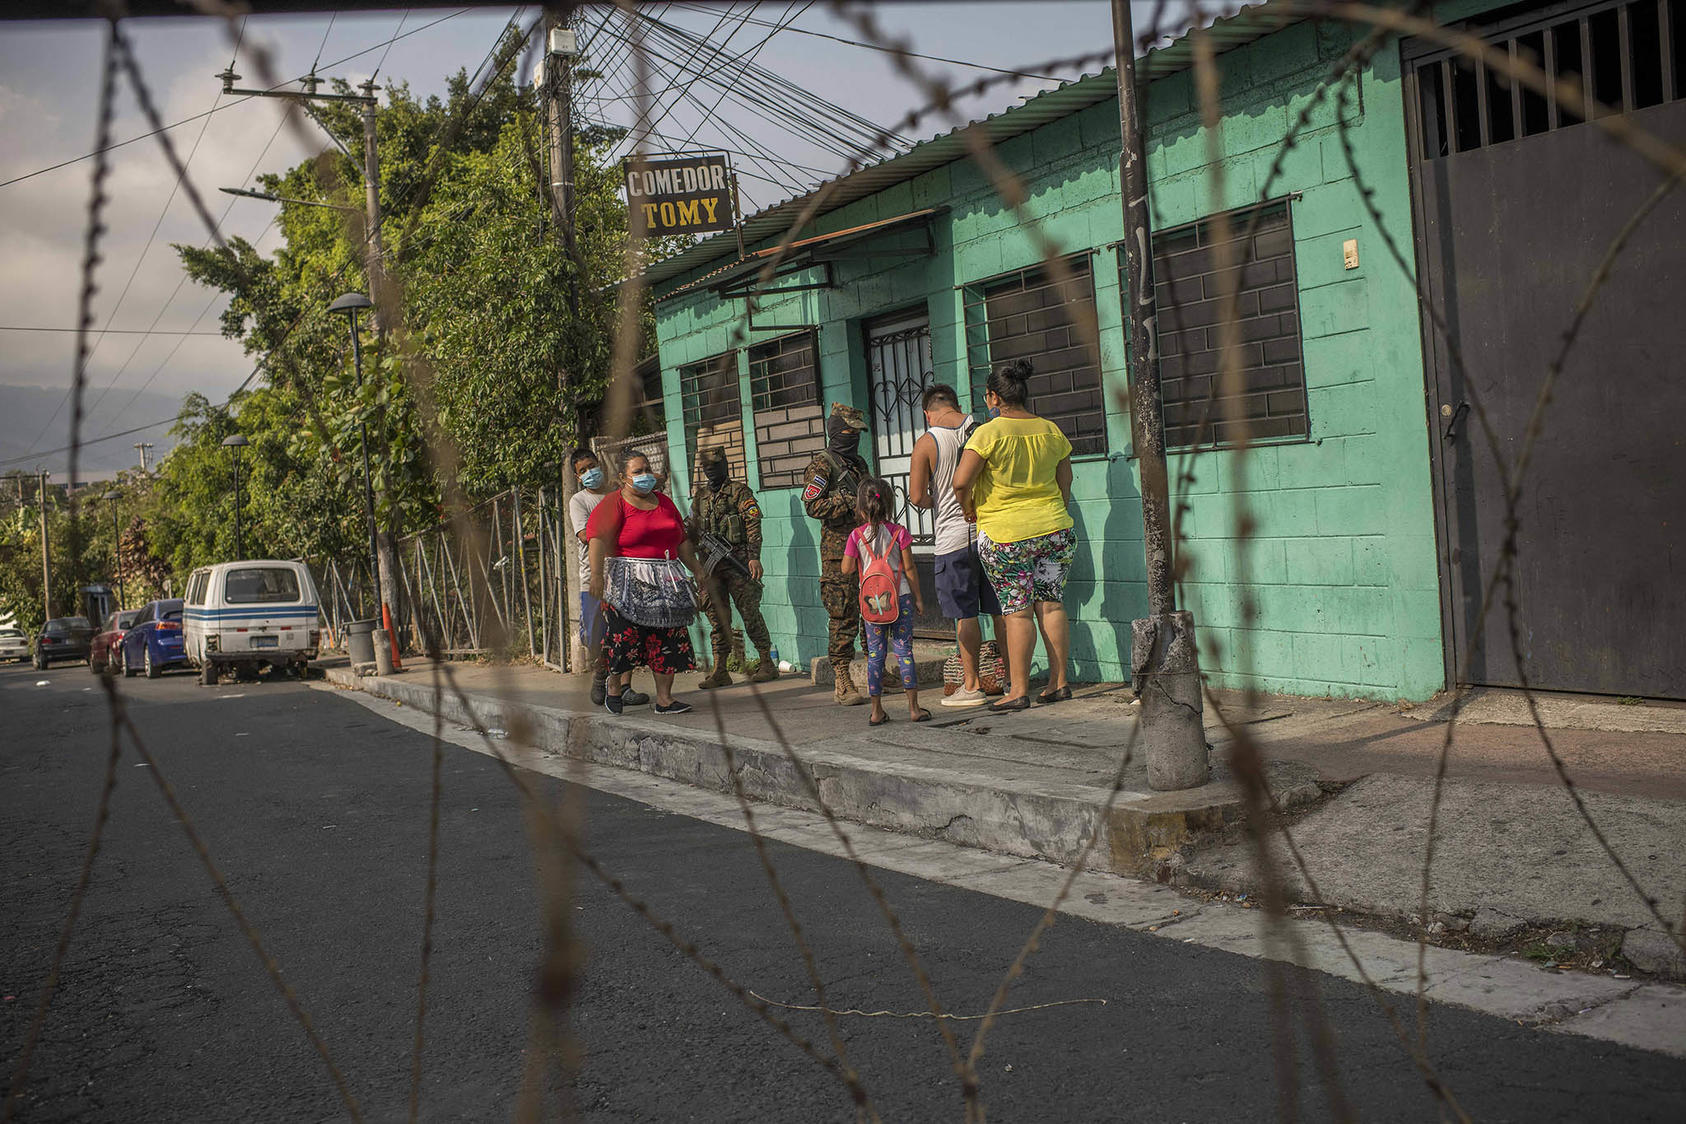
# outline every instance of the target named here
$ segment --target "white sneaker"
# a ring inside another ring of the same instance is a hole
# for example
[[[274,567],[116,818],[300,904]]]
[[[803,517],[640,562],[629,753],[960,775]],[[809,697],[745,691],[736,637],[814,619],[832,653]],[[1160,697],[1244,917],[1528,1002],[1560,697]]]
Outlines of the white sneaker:
[[[947,707],[971,707],[983,705],[987,700],[985,694],[980,690],[962,688],[942,698],[941,705]]]

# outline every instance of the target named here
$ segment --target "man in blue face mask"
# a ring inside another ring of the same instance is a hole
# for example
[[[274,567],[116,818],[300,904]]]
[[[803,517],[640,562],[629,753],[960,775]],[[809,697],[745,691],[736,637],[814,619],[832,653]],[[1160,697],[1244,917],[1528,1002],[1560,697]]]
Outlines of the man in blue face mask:
[[[606,672],[600,656],[603,622],[601,602],[589,594],[590,570],[586,529],[591,513],[605,496],[616,490],[615,485],[593,452],[584,446],[573,450],[570,463],[579,483],[579,488],[569,501],[568,512],[570,527],[575,539],[579,571],[579,639],[588,650],[588,664],[592,670],[591,700],[594,706],[604,705]],[[647,696],[629,689],[623,696],[623,704],[632,705],[648,701]]]

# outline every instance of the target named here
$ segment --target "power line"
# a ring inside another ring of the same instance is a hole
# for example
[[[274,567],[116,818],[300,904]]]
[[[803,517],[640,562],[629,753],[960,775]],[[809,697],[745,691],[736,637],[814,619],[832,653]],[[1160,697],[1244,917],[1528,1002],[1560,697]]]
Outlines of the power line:
[[[845,45],[867,49],[882,53],[909,57],[992,72],[1008,76],[1028,78],[1045,81],[1058,81],[1056,77],[994,66],[956,58],[926,54],[848,38],[814,30],[789,26],[780,29],[806,36],[828,40]],[[773,22],[745,16],[745,22],[766,27],[777,27]],[[676,6],[684,10],[700,12],[706,9],[698,5],[681,1]]]
[[[148,329],[104,329],[105,334],[122,335],[205,336],[221,336],[221,332],[182,330]],[[0,325],[0,331],[55,333],[75,333],[80,329],[69,327]]]
[[[78,448],[147,431],[177,421],[179,414],[175,417],[169,418],[93,438],[79,439],[73,444],[50,450],[27,453],[20,457],[0,461],[0,468],[69,451],[73,448]],[[286,343],[306,317],[313,311],[320,315],[325,311],[318,307],[303,309],[283,331],[280,338],[264,355],[236,388],[220,404],[220,408],[226,408],[234,398],[241,394],[265,368],[269,362]],[[483,87],[463,110],[459,119],[464,121],[478,104],[485,91]],[[417,242],[434,235],[446,228],[443,223],[429,230],[418,232]],[[502,43],[504,35],[510,25],[505,25],[494,44],[492,55],[488,55],[488,62],[495,53],[498,45]],[[348,262],[343,264],[334,274],[331,280],[338,280],[352,264]],[[451,121],[442,121],[433,138],[436,143]],[[523,42],[530,37],[538,22],[537,20],[522,36]],[[398,247],[409,244],[402,240],[393,247],[391,252],[395,253]],[[493,75],[487,85],[497,77]],[[154,130],[153,135],[164,130]],[[485,66],[484,62],[477,72]],[[425,26],[416,30],[425,30]],[[368,237],[374,236],[371,231]],[[366,51],[359,53],[370,53]]]
[[[194,142],[147,239],[107,319],[107,324],[115,320],[132,287],[181,187],[187,167],[195,157],[208,130],[210,119],[222,97],[220,91],[214,96],[212,108],[202,117],[201,129]],[[72,390],[68,389],[26,451],[33,450],[50,429],[71,397]],[[86,363],[90,363],[108,333],[102,329],[87,352]],[[137,342],[118,372],[119,376],[126,369],[145,342],[144,338]]]
[[[107,145],[103,151],[109,151],[156,136],[214,113],[223,111],[253,99],[254,95],[248,95],[205,112],[185,118],[159,128]],[[329,68],[337,67],[380,49],[400,40],[418,34],[449,20],[470,12],[473,8],[463,8],[390,39],[379,42],[328,64]],[[0,189],[92,158],[98,152],[91,152],[0,182]],[[270,88],[280,90],[305,76],[301,76]]]
[[[287,122],[287,115],[283,112],[278,118],[276,128],[240,182],[244,184],[252,180]],[[185,342],[185,337],[177,343],[134,392],[124,409],[125,413],[171,360]],[[155,316],[151,326],[155,329],[189,278],[184,268],[175,287]],[[94,404],[95,408],[113,388],[122,371],[118,371],[96,398]],[[217,221],[219,229],[227,220],[238,200],[231,199]],[[214,295],[193,322],[192,328],[196,328],[218,298]],[[277,220],[279,214],[272,214],[268,224],[252,243],[255,247]],[[209,248],[216,240],[208,237],[202,247]]]
[[[104,435],[99,437],[82,439],[74,444],[44,451],[28,453],[23,456],[0,460],[0,468],[24,463],[67,452],[76,447],[83,447],[148,431],[175,422],[179,419],[179,415]]]

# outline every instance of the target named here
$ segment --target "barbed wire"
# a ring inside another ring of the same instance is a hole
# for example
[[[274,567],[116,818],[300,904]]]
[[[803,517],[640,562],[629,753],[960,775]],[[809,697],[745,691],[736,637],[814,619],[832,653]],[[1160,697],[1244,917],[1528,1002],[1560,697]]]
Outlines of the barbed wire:
[[[565,907],[569,899],[568,869],[581,866],[745,1007],[838,1080],[862,1112],[876,1118],[826,1001],[822,976],[763,840],[716,700],[716,727],[726,756],[734,791],[766,877],[790,929],[818,1003],[812,1007],[773,1003],[729,977],[691,941],[629,890],[584,847],[580,807],[565,804],[552,810],[475,713],[471,699],[444,658],[438,636],[425,626],[422,641],[433,660],[434,737],[416,1027],[411,1059],[410,1119],[418,1116],[439,851],[443,706],[446,689],[472,718],[471,724],[518,791],[539,870],[546,943],[533,998],[532,1049],[523,1079],[523,1118],[538,1112],[538,1069],[549,1058],[564,1077],[569,1069],[565,1016],[576,987],[582,955]],[[1269,850],[1270,839],[1279,835],[1316,901],[1323,901],[1306,863],[1285,824],[1264,772],[1263,754],[1252,734],[1225,713],[1211,692],[1207,675],[1207,699],[1232,737],[1230,763],[1246,802],[1245,828],[1263,881],[1280,1111],[1298,1112],[1297,1079],[1293,1064],[1290,997],[1304,1015],[1311,1033],[1313,1057],[1333,1115],[1351,1119],[1353,1110],[1340,1087],[1332,1029],[1304,971],[1290,972],[1283,964],[1302,961],[1294,927],[1285,926],[1285,887]],[[1543,722],[1528,682],[1512,574],[1518,548],[1516,508],[1553,386],[1610,270],[1647,214],[1686,174],[1686,154],[1631,124],[1599,116],[1595,121],[1668,177],[1621,229],[1582,295],[1543,383],[1516,462],[1505,471],[1506,546],[1488,586],[1488,598],[1501,583],[1512,650],[1531,717],[1563,788],[1570,793],[1578,812],[1634,890],[1677,942],[1680,939],[1593,820]],[[953,1016],[943,1010],[889,902],[780,724],[764,694],[752,683],[752,695],[847,856],[856,865],[913,969],[931,1010],[917,1015],[933,1018],[950,1046],[969,1119],[983,1119],[983,1103],[976,1070],[993,1019],[1010,1012],[1002,1006],[1013,984],[1074,885],[1122,788],[1141,725],[1133,726],[1102,811],[1076,860],[999,984],[984,1016]],[[229,910],[336,1082],[347,1111],[356,1119],[360,1111],[330,1053],[251,925],[182,805],[125,711],[114,683],[107,681],[113,731],[106,776],[77,887],[6,1107],[8,1119],[26,1080],[32,1051],[68,949],[110,810],[115,767],[125,732],[151,770],[161,793]],[[1346,102],[1355,76],[1387,37],[1402,32],[1437,40],[1470,57],[1503,59],[1513,81],[1552,89],[1553,79],[1495,54],[1473,39],[1412,14],[1348,3],[1306,3],[1301,8],[1315,17],[1369,26],[1370,32],[1341,57],[1277,149],[1260,198],[1278,179],[1289,152],[1332,87],[1337,95],[1335,123],[1352,181],[1390,253],[1414,285],[1418,283],[1362,177],[1347,132]],[[83,341],[93,294],[115,71],[122,67],[151,123],[160,124],[136,61],[114,19],[110,21],[98,145],[83,267]],[[1433,809],[1425,851],[1422,930],[1418,933],[1418,1034],[1413,1048],[1391,1004],[1381,1002],[1418,1072],[1447,1112],[1468,1119],[1429,1062],[1426,1048],[1425,964],[1428,889],[1432,868],[1435,817],[1462,695],[1455,702],[1437,771]],[[611,432],[625,429],[644,290],[638,239],[628,240],[627,283],[620,287],[620,329],[616,333],[607,415]],[[1025,182],[999,158],[985,132],[976,126],[964,130],[967,152],[985,174],[997,196],[1027,229],[1049,274],[1058,273],[1066,252],[1027,213]],[[883,34],[869,12],[836,2],[839,12],[895,60],[929,103],[909,115],[910,122],[940,112],[952,115],[956,90],[923,73],[908,45]],[[1223,197],[1219,66],[1212,40],[1202,29],[1193,33],[1195,83],[1206,128],[1208,175],[1218,198]],[[529,40],[538,21],[498,51],[492,70],[442,131],[420,188],[424,204],[446,155],[480,99]],[[756,303],[763,297],[798,233],[833,197],[836,180],[822,185],[796,208],[792,224],[760,271],[733,338],[742,341]],[[424,400],[432,386],[426,355],[407,345],[401,281],[372,285],[408,377]],[[1225,268],[1221,301],[1230,314],[1220,324],[1225,413],[1234,413],[1239,381],[1234,312],[1240,276]],[[1256,619],[1248,581],[1248,543],[1257,528],[1244,488],[1231,490],[1244,625]],[[456,452],[445,435],[428,433],[428,458],[437,473],[445,474],[447,507],[459,527],[469,511],[467,499],[452,483]],[[773,1006],[822,1012],[832,1039],[832,1056],[827,1056],[772,1011]],[[648,55],[640,36],[631,44],[636,100],[643,109],[649,95]],[[1380,1000],[1380,991],[1336,921],[1327,917],[1339,944],[1368,988]],[[164,131],[161,146],[214,236],[216,226],[186,176]],[[72,426],[72,479],[81,429],[81,386],[87,353],[81,349],[73,391],[77,394]],[[976,1017],[982,1025],[964,1058],[946,1023]],[[1227,214],[1215,216],[1221,266],[1235,266],[1232,230]],[[1099,368],[1100,336],[1093,309],[1076,317]],[[1225,417],[1240,423],[1236,476],[1244,484],[1250,439],[1244,417]],[[1257,698],[1257,677],[1246,673],[1251,653],[1237,652],[1250,703]],[[524,723],[510,732],[521,749],[536,749],[535,732]],[[232,6],[199,0],[198,7],[232,19]],[[1166,2],[1161,0],[1149,34],[1156,40]],[[1202,450],[1189,456],[1182,479],[1194,484],[1193,465]],[[997,74],[973,84],[985,88],[1008,78]],[[1071,289],[1072,275],[1055,276],[1062,293]],[[860,167],[868,153],[851,156],[850,171]],[[410,234],[422,204],[413,210],[404,234]],[[634,151],[642,151],[645,134],[635,136]],[[1580,97],[1578,85],[1555,85]],[[1496,452],[1497,438],[1489,424],[1487,434]],[[1190,6],[1198,26],[1204,13]],[[1419,303],[1430,306],[1417,284]],[[631,13],[632,0],[618,0]]]

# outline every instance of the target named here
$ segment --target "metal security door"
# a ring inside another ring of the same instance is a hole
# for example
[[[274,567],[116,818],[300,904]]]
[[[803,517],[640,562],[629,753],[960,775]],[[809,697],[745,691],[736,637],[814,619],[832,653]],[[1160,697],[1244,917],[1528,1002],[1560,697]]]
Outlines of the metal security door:
[[[1482,620],[1483,591],[1507,540],[1501,471],[1470,403],[1481,400],[1505,462],[1515,465],[1547,370],[1578,304],[1617,235],[1658,187],[1659,172],[1584,120],[1588,106],[1538,97],[1436,52],[1411,59],[1411,108],[1422,278],[1456,352],[1426,324],[1447,614],[1448,663],[1458,683],[1520,685],[1503,588]],[[1686,445],[1681,438],[1686,410],[1686,190],[1677,190],[1649,211],[1596,297],[1558,379],[1522,485],[1512,592],[1527,681],[1536,688],[1686,698],[1686,633],[1680,608],[1686,577]],[[1644,129],[1679,144],[1686,139],[1686,73],[1637,21],[1658,18],[1656,4],[1554,6],[1486,33],[1499,50],[1528,51],[1565,79],[1583,80],[1598,101],[1618,106]]]
[[[895,487],[898,511],[895,518],[912,532],[916,554],[929,554],[935,539],[931,513],[907,503],[911,454],[914,443],[925,428],[921,403],[923,392],[932,379],[931,339],[926,315],[904,314],[867,325],[871,410],[869,419],[877,473]]]
[[[868,324],[866,334],[869,365],[870,421],[877,473],[893,486],[897,499],[897,520],[910,530],[920,579],[925,595],[926,613],[915,621],[915,636],[953,638],[953,624],[942,617],[935,596],[933,560],[934,534],[933,512],[912,506],[907,500],[912,447],[925,428],[922,406],[923,391],[933,380],[933,365],[928,317],[922,312],[893,315]]]

